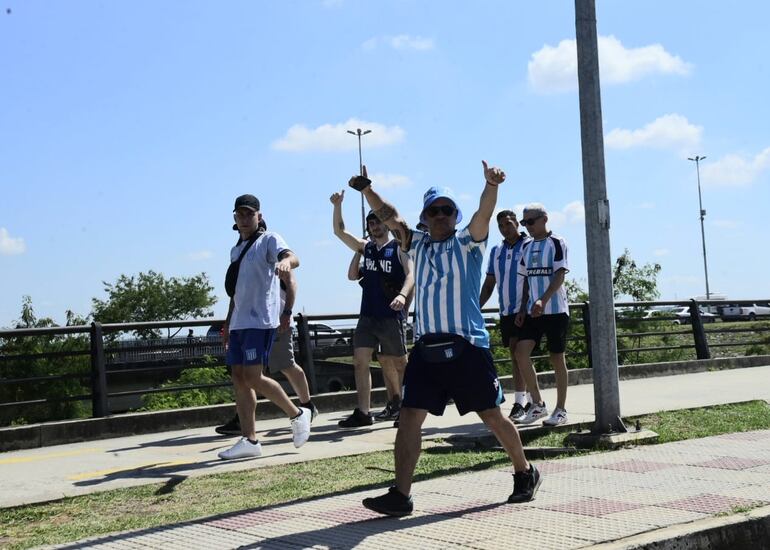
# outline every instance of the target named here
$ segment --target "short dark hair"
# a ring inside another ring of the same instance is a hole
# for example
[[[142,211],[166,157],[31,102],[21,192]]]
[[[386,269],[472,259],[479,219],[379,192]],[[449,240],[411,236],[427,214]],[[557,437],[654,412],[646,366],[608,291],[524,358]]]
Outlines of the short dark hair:
[[[515,220],[517,219],[516,214],[511,210],[502,210],[497,214],[496,218],[498,222],[502,219],[506,217],[511,217]]]

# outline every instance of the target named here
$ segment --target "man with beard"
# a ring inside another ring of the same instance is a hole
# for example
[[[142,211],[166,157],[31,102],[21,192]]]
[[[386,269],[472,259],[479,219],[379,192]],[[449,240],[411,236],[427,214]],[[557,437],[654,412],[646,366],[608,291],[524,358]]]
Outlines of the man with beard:
[[[336,236],[352,250],[363,257],[361,285],[363,290],[359,318],[353,337],[354,359],[354,371],[358,402],[358,406],[350,416],[340,421],[339,427],[352,428],[373,425],[373,418],[370,411],[371,389],[370,364],[374,350],[378,345],[381,350],[378,358],[382,366],[384,379],[394,379],[395,383],[386,384],[398,392],[390,396],[385,409],[377,415],[377,420],[398,420],[401,403],[400,387],[406,362],[405,306],[409,301],[414,282],[410,260],[390,236],[388,230],[372,212],[365,218],[371,241],[358,238],[346,231],[342,215],[344,191],[331,195],[330,201],[333,205],[333,229]]]

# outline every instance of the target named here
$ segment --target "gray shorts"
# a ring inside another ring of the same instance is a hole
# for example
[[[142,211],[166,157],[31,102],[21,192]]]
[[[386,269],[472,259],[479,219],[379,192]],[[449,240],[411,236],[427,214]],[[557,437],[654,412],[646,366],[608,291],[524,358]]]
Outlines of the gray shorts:
[[[284,332],[279,332],[276,330],[270,353],[268,359],[267,370],[274,374],[287,368],[292,367],[295,363],[294,357],[292,331],[288,330]]]
[[[376,348],[380,345],[380,353],[385,355],[402,356],[406,354],[406,329],[404,321],[394,318],[383,318],[360,316],[354,333],[353,342],[353,348]]]

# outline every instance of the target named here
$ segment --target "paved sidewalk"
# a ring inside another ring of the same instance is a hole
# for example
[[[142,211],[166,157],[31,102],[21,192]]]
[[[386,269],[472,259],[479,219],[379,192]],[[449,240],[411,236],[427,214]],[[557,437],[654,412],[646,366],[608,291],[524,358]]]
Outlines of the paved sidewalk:
[[[259,421],[257,427],[265,456],[250,460],[220,461],[216,453],[233,445],[237,438],[218,436],[211,427],[0,453],[0,508],[141,484],[164,482],[169,479],[256,468],[271,465],[393,449],[395,433],[391,423],[379,423],[369,429],[344,430],[337,427],[337,421],[350,412],[323,412],[313,423],[310,441],[299,450],[292,446],[288,420],[283,419]],[[637,415],[652,412],[758,399],[770,401],[770,366],[621,381],[621,407],[624,415]],[[460,418],[454,406],[448,406],[444,417],[428,417],[423,431],[425,439],[446,438],[457,434],[482,435],[489,432],[474,413]],[[593,385],[582,385],[569,387],[567,406],[571,422],[590,423],[593,419]],[[555,389],[542,392],[549,407],[555,403]],[[512,399],[506,399],[505,412],[509,410]]]
[[[382,489],[348,494],[206,518],[198,521],[86,540],[57,548],[270,548],[283,549],[306,548],[404,548],[435,549],[459,548],[490,549],[510,548],[518,541],[524,541],[527,549],[580,548],[745,509],[770,505],[770,430],[740,433],[538,463],[543,475],[543,483],[535,501],[526,504],[512,505],[504,503],[513,486],[509,469],[504,469],[457,475],[414,484],[415,514],[405,518],[386,518],[365,509],[359,504],[364,497],[380,494]]]

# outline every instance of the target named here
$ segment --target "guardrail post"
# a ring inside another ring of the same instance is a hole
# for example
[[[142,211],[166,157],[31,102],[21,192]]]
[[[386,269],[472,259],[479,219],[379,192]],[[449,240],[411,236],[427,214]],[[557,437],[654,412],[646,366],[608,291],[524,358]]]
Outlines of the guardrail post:
[[[700,312],[699,306],[696,300],[692,299],[689,308],[689,309],[692,328],[697,359],[710,359],[711,357],[709,348]]]
[[[109,414],[107,394],[103,333],[102,325],[98,322],[92,322],[90,331],[91,373],[92,417],[103,417]]]
[[[296,318],[297,322],[299,353],[301,362],[300,365],[303,369],[307,378],[311,395],[317,393],[317,383],[313,355],[313,349],[311,343],[309,329],[307,320],[302,314],[298,314]]]
[[[585,337],[584,338],[586,345],[588,364],[589,368],[593,369],[592,352],[591,339],[590,316],[590,309],[589,302],[585,301],[583,305],[582,323],[583,325]]]

